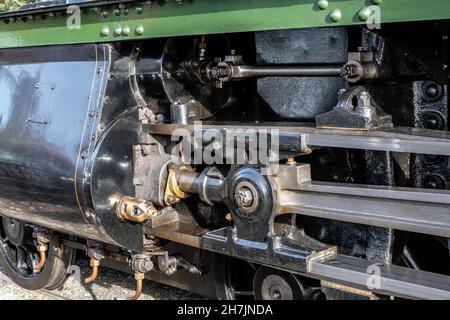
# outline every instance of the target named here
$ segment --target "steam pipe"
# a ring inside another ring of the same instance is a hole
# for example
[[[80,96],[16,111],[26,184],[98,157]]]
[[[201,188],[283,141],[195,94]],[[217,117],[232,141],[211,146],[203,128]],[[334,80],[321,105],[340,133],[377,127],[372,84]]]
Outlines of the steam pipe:
[[[92,267],[92,271],[91,275],[87,278],[85,279],[85,283],[87,284],[92,282],[95,281],[98,275],[98,270],[100,263],[100,261],[92,258],[91,260],[90,258],[90,266]]]
[[[143,273],[136,272],[134,276],[136,281],[136,290],[135,294],[127,299],[128,300],[138,300],[142,292],[143,286],[143,279],[145,278],[145,274]]]
[[[46,261],[46,254],[45,254],[48,249],[48,245],[46,244],[39,244],[37,247],[37,249],[40,255],[40,259],[39,263],[35,266],[34,265],[34,270],[38,271],[39,270],[43,267]]]

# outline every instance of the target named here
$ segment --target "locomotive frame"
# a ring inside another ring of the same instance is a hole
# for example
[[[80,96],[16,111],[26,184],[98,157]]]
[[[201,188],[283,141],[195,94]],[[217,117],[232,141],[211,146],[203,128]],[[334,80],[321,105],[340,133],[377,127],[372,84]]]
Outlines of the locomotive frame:
[[[54,288],[61,284],[76,248],[90,256],[93,273],[85,282],[94,282],[100,264],[134,272],[138,299],[144,277],[214,297],[270,299],[378,298],[450,299],[450,219],[448,105],[448,40],[450,4],[445,0],[426,5],[421,1],[356,0],[318,1],[294,0],[279,1],[195,0],[191,1],[86,1],[71,7],[65,1],[33,6],[0,15],[0,88],[2,95],[0,126],[0,201],[2,220],[0,231],[0,261],[14,280],[26,288]],[[258,143],[252,152],[252,143],[262,138],[277,148],[277,158],[252,162],[252,155],[265,149]],[[372,30],[368,24],[379,9],[381,29]],[[220,161],[188,159],[198,151]],[[74,13],[81,22],[79,29],[68,23]],[[232,163],[242,154],[244,163]]]

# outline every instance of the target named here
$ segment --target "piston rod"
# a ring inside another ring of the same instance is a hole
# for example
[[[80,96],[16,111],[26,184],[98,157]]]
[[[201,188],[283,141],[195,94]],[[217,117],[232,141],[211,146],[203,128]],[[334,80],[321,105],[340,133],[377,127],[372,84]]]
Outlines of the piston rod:
[[[342,77],[342,65],[289,65],[267,66],[236,65],[238,66],[232,66],[232,79],[262,77]]]

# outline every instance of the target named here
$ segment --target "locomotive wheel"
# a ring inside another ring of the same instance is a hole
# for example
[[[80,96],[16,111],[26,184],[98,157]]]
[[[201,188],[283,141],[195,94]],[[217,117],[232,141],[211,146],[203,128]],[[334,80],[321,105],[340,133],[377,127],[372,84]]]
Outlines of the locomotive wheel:
[[[253,283],[255,300],[303,300],[305,294],[304,287],[298,278],[291,273],[281,271],[265,267],[260,267],[255,274]]]
[[[53,240],[49,243],[46,261],[41,270],[33,270],[39,261],[39,254],[37,250],[32,236],[33,228],[20,221],[0,216],[0,264],[3,268],[5,272],[15,283],[24,288],[30,290],[36,290],[44,288],[49,289],[55,289],[61,285],[66,278],[67,269],[72,261],[74,250]]]

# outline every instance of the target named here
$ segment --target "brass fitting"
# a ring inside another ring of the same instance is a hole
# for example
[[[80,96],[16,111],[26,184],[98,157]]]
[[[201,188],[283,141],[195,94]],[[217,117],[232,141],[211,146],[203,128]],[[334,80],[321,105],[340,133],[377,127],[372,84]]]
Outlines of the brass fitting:
[[[157,209],[150,202],[132,197],[127,196],[123,196],[116,204],[116,213],[120,220],[125,221],[130,221],[136,223],[143,223],[157,215]]]
[[[91,275],[87,278],[85,279],[85,283],[87,284],[92,282],[95,281],[98,275],[98,271],[100,264],[100,260],[99,260],[92,258],[90,260],[90,266],[92,267],[92,271]]]
[[[145,275],[144,273],[136,272],[135,271],[134,278],[136,281],[136,290],[135,294],[131,297],[130,297],[126,300],[138,300],[142,292],[143,284],[143,280],[145,279]]]
[[[34,270],[39,271],[37,270],[41,270],[44,265],[46,261],[46,253],[48,250],[48,245],[43,243],[39,243],[36,248],[40,255],[40,259],[39,263],[35,266],[34,265]]]
[[[293,156],[289,156],[287,160],[286,164],[291,165],[296,165],[296,162],[294,157]]]
[[[225,217],[225,218],[228,222],[232,222],[233,221],[233,217],[231,213],[227,213]]]
[[[180,200],[189,197],[190,194],[182,191],[178,183],[179,172],[183,170],[189,170],[186,166],[180,167],[176,167],[173,165],[168,165],[168,174],[166,187],[165,191],[164,200],[165,204],[169,206],[174,204],[180,202]]]

